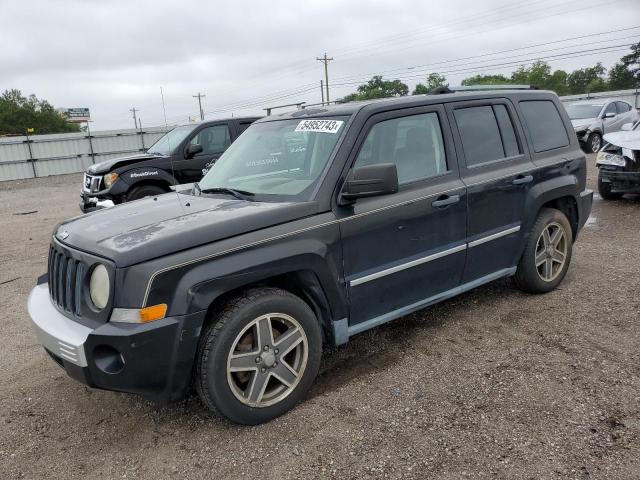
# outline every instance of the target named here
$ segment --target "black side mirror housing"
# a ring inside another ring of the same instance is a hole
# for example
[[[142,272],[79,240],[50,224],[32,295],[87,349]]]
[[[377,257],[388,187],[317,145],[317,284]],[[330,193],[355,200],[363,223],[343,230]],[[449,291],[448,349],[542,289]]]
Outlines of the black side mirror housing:
[[[364,166],[354,169],[349,177],[344,184],[340,196],[340,204],[346,204],[351,203],[360,198],[396,193],[398,190],[398,178],[396,165],[391,163]]]
[[[185,157],[187,158],[191,158],[197,154],[202,152],[203,148],[201,144],[190,144],[187,149],[186,152]]]

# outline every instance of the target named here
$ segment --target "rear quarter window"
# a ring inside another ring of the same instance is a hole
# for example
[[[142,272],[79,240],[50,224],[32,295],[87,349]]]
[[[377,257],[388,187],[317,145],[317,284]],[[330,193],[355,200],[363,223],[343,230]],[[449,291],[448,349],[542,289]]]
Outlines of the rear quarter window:
[[[533,143],[534,151],[537,153],[568,146],[570,142],[562,119],[554,103],[549,100],[534,100],[530,101],[523,101],[519,103],[525,122]]]

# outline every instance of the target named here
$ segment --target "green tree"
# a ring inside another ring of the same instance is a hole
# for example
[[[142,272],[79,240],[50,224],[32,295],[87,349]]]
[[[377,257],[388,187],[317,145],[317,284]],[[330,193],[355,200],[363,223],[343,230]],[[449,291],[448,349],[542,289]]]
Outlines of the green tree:
[[[446,77],[435,72],[428,74],[426,81],[426,84],[418,83],[413,91],[412,95],[427,94],[436,88],[441,87],[448,87],[448,84],[446,80]]]
[[[574,94],[591,93],[605,90],[606,88],[605,76],[606,70],[599,61],[595,66],[576,70],[570,73],[567,78],[567,84],[570,94]]]
[[[34,94],[26,97],[17,89],[12,89],[4,92],[0,97],[0,135],[15,134],[23,135],[28,128],[33,128],[36,134],[44,134],[74,132],[80,131],[79,125],[69,122],[58,114],[52,105],[45,100],[39,100]]]
[[[409,89],[407,85],[398,80],[383,80],[382,76],[375,76],[365,84],[358,87],[356,92],[348,95],[339,100],[339,103],[344,103],[356,100],[364,100],[380,98],[403,96],[408,95]]]
[[[640,82],[640,42],[639,42],[631,46],[631,53],[626,55],[621,58],[621,62],[628,68],[635,78],[636,82],[636,87]]]
[[[496,85],[507,84],[511,83],[511,80],[505,76],[500,74],[495,74],[485,75],[479,74],[462,80],[461,85],[465,86],[484,85]]]
[[[609,90],[622,90],[635,88],[637,80],[636,79],[633,72],[623,63],[616,63],[609,71],[607,84]]]

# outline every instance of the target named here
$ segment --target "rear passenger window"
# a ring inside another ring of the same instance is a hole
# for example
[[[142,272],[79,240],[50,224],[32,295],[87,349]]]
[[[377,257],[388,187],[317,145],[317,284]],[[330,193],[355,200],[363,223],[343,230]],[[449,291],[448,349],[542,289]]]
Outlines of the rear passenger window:
[[[556,107],[552,101],[546,100],[537,100],[533,101],[523,101],[519,103],[524,117],[527,128],[531,136],[535,152],[542,152],[553,149],[564,147],[569,145],[569,139],[562,120]]]
[[[463,145],[467,167],[473,166],[518,155],[520,152],[512,122],[505,106],[500,104],[492,106],[483,106],[463,108],[454,110],[454,114]]]
[[[512,122],[510,118],[505,105],[494,105],[493,107],[500,129],[503,144],[506,156],[509,157],[515,156],[521,153],[519,147]]]
[[[630,105],[624,102],[616,102],[617,109],[618,113],[625,113],[629,111],[630,111],[631,108]]]
[[[427,113],[382,121],[375,124],[369,132],[358,154],[354,167],[358,167],[375,164],[396,163],[399,184],[404,184],[434,176],[447,171],[447,166],[443,138],[437,113]]]

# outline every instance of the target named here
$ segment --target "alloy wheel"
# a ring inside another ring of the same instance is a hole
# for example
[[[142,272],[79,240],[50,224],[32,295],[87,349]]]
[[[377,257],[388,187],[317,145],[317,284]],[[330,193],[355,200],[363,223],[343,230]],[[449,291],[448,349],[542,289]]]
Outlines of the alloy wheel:
[[[294,390],[304,374],[308,357],[308,341],[303,328],[293,317],[280,313],[271,313],[255,318],[241,331],[234,341],[227,359],[227,378],[229,386],[236,398],[244,404],[253,407],[266,407],[280,402]]]
[[[591,151],[596,154],[599,150],[601,145],[601,137],[598,135],[593,135],[591,139]]]
[[[562,271],[566,262],[568,245],[568,239],[564,228],[558,223],[554,222],[545,226],[537,241],[535,257],[535,263],[538,274],[543,281],[550,282],[557,278]]]

